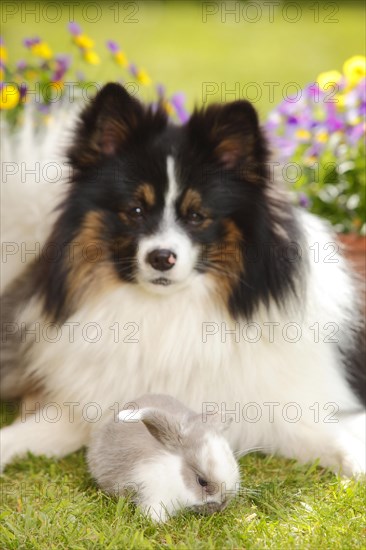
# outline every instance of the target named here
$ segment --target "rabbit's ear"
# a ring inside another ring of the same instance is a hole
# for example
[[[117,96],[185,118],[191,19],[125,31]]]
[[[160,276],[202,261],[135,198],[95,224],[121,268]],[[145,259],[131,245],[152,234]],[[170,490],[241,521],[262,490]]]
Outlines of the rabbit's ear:
[[[182,442],[182,426],[178,421],[164,413],[163,411],[155,409],[144,409],[141,413],[141,420],[144,424],[152,436],[170,450],[175,450]]]
[[[233,420],[233,417],[226,417],[226,414],[223,419],[221,413],[215,413],[213,414],[205,415],[205,417],[201,414],[197,414],[196,419],[204,425],[209,425],[213,426],[217,430],[222,433],[226,431],[230,426]]]
[[[137,409],[131,409],[133,408],[129,409],[124,409],[119,412],[117,416],[119,421],[122,422],[138,422],[141,418],[141,410]]]

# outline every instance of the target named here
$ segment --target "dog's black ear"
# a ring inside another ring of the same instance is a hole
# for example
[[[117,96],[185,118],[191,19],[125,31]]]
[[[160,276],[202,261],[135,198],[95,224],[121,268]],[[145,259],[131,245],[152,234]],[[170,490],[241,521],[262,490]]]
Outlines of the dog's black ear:
[[[249,101],[239,100],[224,105],[214,104],[203,110],[195,112],[188,123],[189,132],[199,148],[204,146],[208,152],[212,156],[221,164],[224,169],[232,169],[246,174],[246,178],[254,182],[263,179],[257,171],[261,172],[267,157],[267,149],[265,140],[261,130],[256,111]]]
[[[102,156],[114,156],[123,146],[129,137],[142,121],[144,117],[145,109],[141,103],[129,94],[123,86],[115,83],[109,83],[103,87],[81,114],[73,146],[68,153],[73,165],[77,167],[94,165]]]

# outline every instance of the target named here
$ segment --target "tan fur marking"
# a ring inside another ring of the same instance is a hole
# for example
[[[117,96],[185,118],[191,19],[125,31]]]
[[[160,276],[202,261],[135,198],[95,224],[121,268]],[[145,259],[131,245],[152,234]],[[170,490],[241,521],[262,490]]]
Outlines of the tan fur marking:
[[[216,148],[216,153],[226,169],[235,169],[241,179],[245,179],[248,183],[259,184],[263,183],[262,179],[257,172],[257,163],[252,153],[254,145],[252,136],[247,136],[244,141],[243,136],[233,136],[222,140]]]
[[[201,209],[202,203],[201,195],[195,190],[191,189],[188,189],[186,193],[182,202],[181,209],[181,211],[184,216],[187,215],[188,211],[192,209],[193,210],[198,211]]]
[[[81,300],[92,299],[98,299],[99,294],[112,286],[121,283],[113,266],[110,251],[101,236],[103,229],[103,220],[98,212],[92,211],[87,214],[79,233],[75,238],[72,244],[69,261],[70,268],[68,276],[68,299],[72,304],[76,303],[79,304]],[[103,284],[99,283],[103,280]]]
[[[207,247],[204,252],[205,258],[212,266],[211,276],[214,278],[220,290],[220,296],[222,296],[226,304],[233,287],[238,281],[242,275],[243,271],[243,256],[241,250],[241,245],[243,238],[241,232],[233,221],[227,220],[225,223],[225,233],[224,237],[219,243],[215,243]]]
[[[244,153],[245,149],[241,137],[234,137],[224,139],[216,148],[216,152],[228,169],[229,168],[234,168],[237,162]]]
[[[201,196],[197,191],[192,189],[188,189],[185,195],[180,209],[183,216],[184,217],[192,210],[202,214],[205,218],[203,222],[199,225],[199,229],[204,229],[209,226],[211,222],[210,214],[209,210],[202,207],[202,200]]]
[[[149,206],[153,206],[155,203],[155,193],[154,189],[152,185],[148,183],[144,183],[138,187],[136,193],[136,198],[144,203]]]

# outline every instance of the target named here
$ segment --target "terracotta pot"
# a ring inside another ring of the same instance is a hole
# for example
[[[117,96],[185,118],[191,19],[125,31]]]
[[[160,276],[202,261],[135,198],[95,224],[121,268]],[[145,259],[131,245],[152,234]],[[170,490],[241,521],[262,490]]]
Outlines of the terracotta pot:
[[[365,279],[366,279],[366,237],[355,234],[340,234],[339,238],[342,245],[342,249],[345,255],[350,261],[355,271]]]
[[[347,234],[343,235],[339,235],[340,243],[341,241],[342,250],[346,258],[348,258],[352,267],[356,273],[359,284],[360,301],[363,305],[363,310],[366,318],[366,237],[354,234]]]

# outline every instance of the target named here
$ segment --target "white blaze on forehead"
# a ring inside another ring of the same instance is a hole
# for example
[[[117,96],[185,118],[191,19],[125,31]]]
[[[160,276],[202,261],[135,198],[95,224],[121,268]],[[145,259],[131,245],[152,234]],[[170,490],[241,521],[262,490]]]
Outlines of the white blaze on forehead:
[[[175,202],[177,198],[178,194],[178,186],[175,173],[175,164],[174,160],[172,156],[167,156],[167,161],[168,189],[165,198],[165,207],[163,219],[165,225],[171,224],[175,218]]]
[[[165,203],[162,217],[157,230],[154,234],[141,238],[139,244],[137,258],[139,269],[139,278],[140,282],[153,282],[157,277],[157,271],[148,263],[148,254],[155,249],[166,249],[172,251],[175,255],[174,268],[164,272],[164,277],[174,283],[185,283],[194,272],[194,268],[198,257],[199,249],[191,240],[189,236],[177,219],[175,205],[177,199],[179,195],[179,188],[175,172],[175,161],[170,154],[167,158],[167,172],[168,184],[165,196]],[[156,287],[161,290],[162,287]],[[165,286],[163,291],[166,292]]]
[[[217,434],[210,434],[205,437],[204,444],[202,448],[201,461],[202,459],[202,471],[205,472],[205,466],[210,460],[212,468],[212,459],[214,462],[213,468],[214,472],[215,480],[223,484],[223,490],[229,490],[237,489],[237,485],[239,481],[239,471],[238,464],[232,452],[228,443],[225,438]]]

